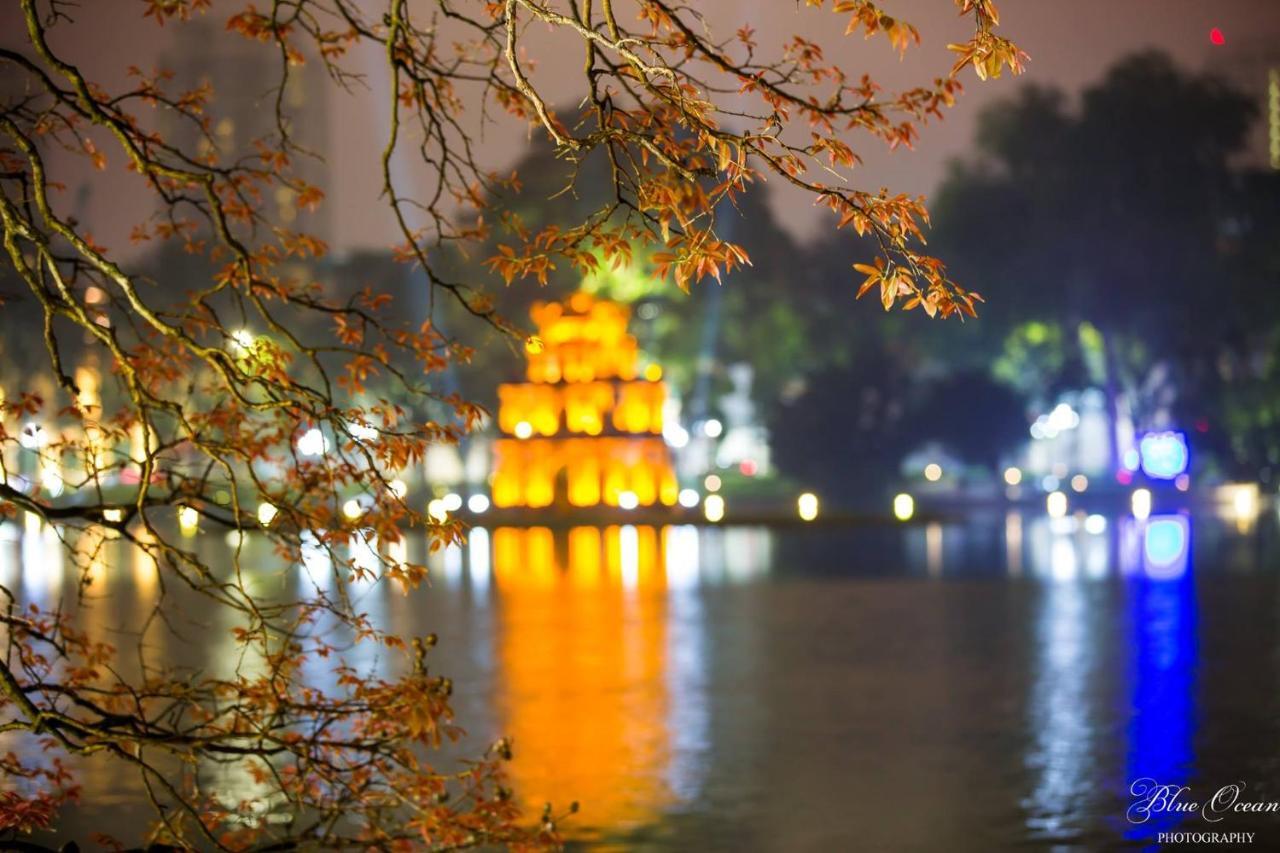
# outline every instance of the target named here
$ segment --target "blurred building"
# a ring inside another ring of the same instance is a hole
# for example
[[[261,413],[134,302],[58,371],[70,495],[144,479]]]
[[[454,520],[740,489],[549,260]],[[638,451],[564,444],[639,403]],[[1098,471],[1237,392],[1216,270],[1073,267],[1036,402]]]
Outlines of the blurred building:
[[[1249,160],[1260,165],[1267,164],[1271,169],[1280,170],[1280,45],[1273,39],[1261,37],[1233,37],[1212,48],[1210,55],[1210,69],[1256,100],[1259,108],[1259,118],[1252,129],[1249,147]]]
[[[724,434],[715,451],[715,463],[720,468],[739,467],[742,472],[751,476],[768,474],[772,468],[767,430],[758,417],[751,392],[755,372],[751,364],[743,362],[730,365],[725,369],[733,390],[721,397],[720,406],[725,416]]]
[[[281,92],[281,81],[285,68],[278,46],[227,35],[212,18],[202,17],[176,26],[172,50],[162,57],[161,66],[174,74],[168,90],[176,94],[209,85],[214,93],[206,114],[211,118],[207,136],[197,125],[168,110],[160,130],[185,150],[205,154],[215,150],[223,163],[253,154],[258,140],[279,141],[278,108],[293,143],[302,150],[291,153],[291,173],[310,185],[325,189],[329,186],[328,80],[322,63],[310,55],[302,65],[289,65],[287,79]],[[281,225],[331,242],[332,230],[325,204],[312,212],[300,208],[294,191],[284,186],[275,189],[273,218]]]

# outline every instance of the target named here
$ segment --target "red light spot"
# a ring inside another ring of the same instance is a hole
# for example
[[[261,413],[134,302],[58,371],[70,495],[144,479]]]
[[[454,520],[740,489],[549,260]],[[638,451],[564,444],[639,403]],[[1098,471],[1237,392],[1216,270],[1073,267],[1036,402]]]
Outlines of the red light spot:
[[[1221,29],[1215,27],[1210,30],[1209,37],[1212,44],[1217,45],[1221,45],[1225,44],[1226,39]]]
[[[1133,481],[1133,476],[1131,472],[1125,469],[1122,469],[1116,472],[1116,478],[1119,483],[1123,485],[1128,485]]]
[[[739,468],[742,474],[746,476],[754,476],[758,470],[758,465],[753,459],[746,459],[741,461]]]
[[[1195,423],[1195,427],[1200,433],[1207,433],[1210,427],[1208,420],[1204,418],[1200,418]]]

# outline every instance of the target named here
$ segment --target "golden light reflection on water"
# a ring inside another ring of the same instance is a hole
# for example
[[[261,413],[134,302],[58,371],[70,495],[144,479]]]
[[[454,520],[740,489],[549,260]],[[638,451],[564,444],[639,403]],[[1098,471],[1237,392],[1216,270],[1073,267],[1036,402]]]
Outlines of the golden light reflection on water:
[[[558,809],[574,799],[584,803],[583,824],[624,828],[652,821],[675,797],[666,782],[673,741],[667,724],[672,702],[668,685],[667,588],[664,537],[653,527],[614,526],[602,529],[579,526],[558,537],[548,528],[499,528],[492,533],[493,574],[498,623],[495,632],[500,679],[499,711],[502,729],[513,738],[517,759],[511,767],[516,792],[532,811],[553,797]]]

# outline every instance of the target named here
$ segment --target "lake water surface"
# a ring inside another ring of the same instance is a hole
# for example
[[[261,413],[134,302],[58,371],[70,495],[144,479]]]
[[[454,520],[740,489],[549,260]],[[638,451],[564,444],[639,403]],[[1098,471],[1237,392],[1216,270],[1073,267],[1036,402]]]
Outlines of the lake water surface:
[[[1131,783],[1142,778],[1186,786],[1201,800],[1229,783],[1245,783],[1245,800],[1280,800],[1280,552],[1275,515],[1268,511],[1252,521],[1176,513],[1147,519],[996,514],[957,524],[786,528],[654,527],[475,529],[467,548],[432,556],[433,584],[406,596],[383,582],[359,590],[359,608],[400,633],[440,635],[434,668],[454,677],[457,712],[477,748],[503,733],[514,738],[516,794],[532,805],[582,803],[567,829],[581,846],[676,850],[961,850],[1144,847],[1168,830],[1254,832],[1259,849],[1280,846],[1280,813],[1230,813],[1214,824],[1197,815],[1127,821]],[[74,595],[75,582],[46,529],[8,527],[0,531],[0,581],[34,601]],[[96,569],[92,629],[108,638],[116,627],[136,627],[156,593],[154,573],[121,546]],[[63,820],[59,837],[84,839],[100,828],[128,837],[146,818],[136,784],[87,765],[83,802]],[[214,621],[157,653],[217,670],[235,652],[226,628]],[[264,542],[251,536],[244,547],[260,549],[264,591],[327,583],[320,557],[303,567],[275,567]],[[307,675],[321,685],[332,679],[331,663],[315,661]],[[229,545],[210,535],[197,545],[212,560]],[[408,557],[422,560],[425,541],[409,540]],[[370,657],[357,664],[376,669],[390,664]]]

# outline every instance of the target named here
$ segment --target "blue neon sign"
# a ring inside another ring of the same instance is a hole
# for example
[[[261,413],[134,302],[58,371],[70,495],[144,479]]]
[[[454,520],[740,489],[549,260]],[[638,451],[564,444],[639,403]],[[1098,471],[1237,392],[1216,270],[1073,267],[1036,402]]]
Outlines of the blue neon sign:
[[[1155,479],[1172,480],[1188,470],[1189,452],[1185,434],[1177,431],[1166,432],[1150,433],[1143,436],[1139,444],[1142,471],[1149,477]]]

